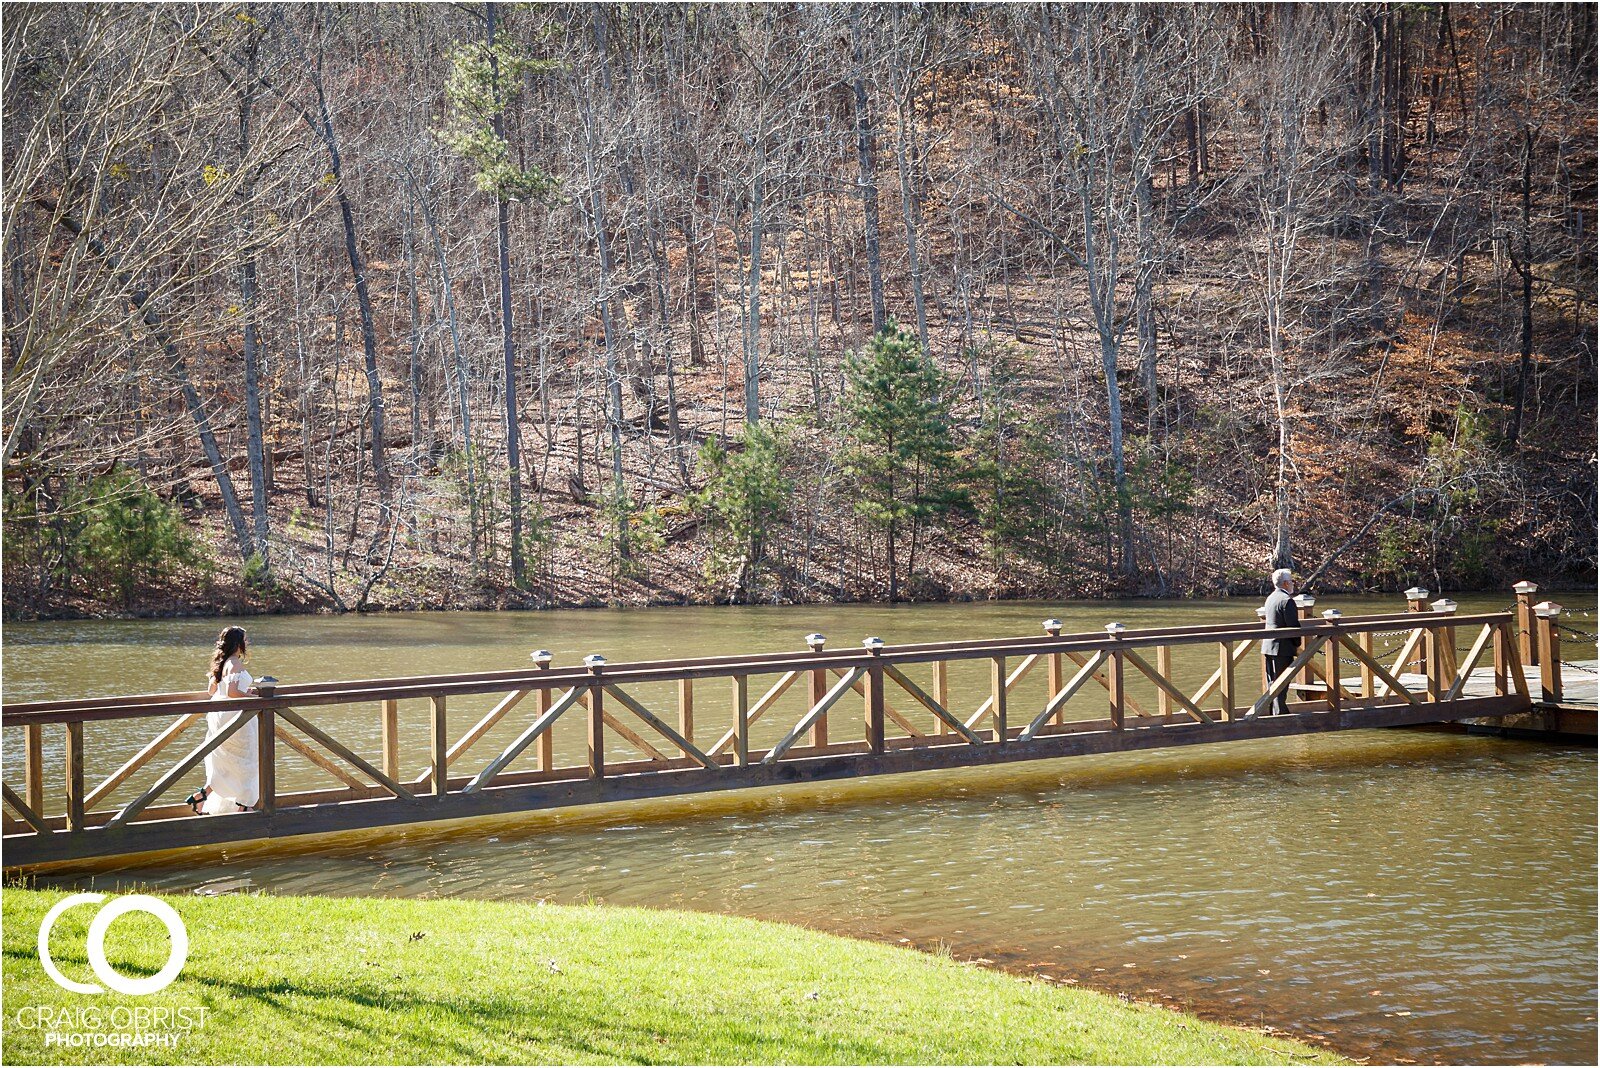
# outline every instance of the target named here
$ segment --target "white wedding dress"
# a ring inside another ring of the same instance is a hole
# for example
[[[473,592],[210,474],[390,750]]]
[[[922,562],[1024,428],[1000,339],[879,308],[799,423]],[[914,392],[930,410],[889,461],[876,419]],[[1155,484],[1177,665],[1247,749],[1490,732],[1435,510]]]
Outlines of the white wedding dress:
[[[258,744],[258,719],[252,713],[248,722],[205,757],[206,780],[211,790],[200,808],[204,814],[238,813],[240,806],[252,807],[259,801]],[[234,689],[247,692],[254,681],[247,671],[237,665],[232,673],[224,674],[211,698],[213,702],[238,701],[227,696],[230,680]],[[220,733],[245,712],[237,708],[218,708],[207,712],[208,740]]]

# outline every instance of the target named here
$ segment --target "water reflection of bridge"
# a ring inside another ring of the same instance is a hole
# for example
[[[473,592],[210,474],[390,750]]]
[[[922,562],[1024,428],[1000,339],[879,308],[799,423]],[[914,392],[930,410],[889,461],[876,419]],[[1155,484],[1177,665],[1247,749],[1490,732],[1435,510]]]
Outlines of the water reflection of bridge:
[[[1513,611],[1458,616],[1452,603],[1409,590],[1407,612],[1354,617],[1328,611],[1302,622],[1299,657],[1277,678],[1266,678],[1254,653],[1263,628],[1256,622],[1064,634],[1052,619],[1041,636],[891,646],[870,638],[859,648],[831,652],[820,634],[798,652],[611,664],[598,657],[561,669],[537,653],[531,670],[284,686],[236,704],[245,714],[174,762],[162,755],[216,705],[197,693],[7,704],[0,725],[23,732],[23,788],[5,784],[5,862],[9,869],[59,861],[670,795],[1384,726],[1455,723],[1484,728],[1594,735],[1594,661],[1562,662],[1560,606],[1534,603],[1532,584],[1521,584]],[[199,777],[205,756],[250,720],[257,722],[262,801],[254,811],[199,819],[170,798]],[[158,728],[133,758],[88,778],[85,724]],[[427,767],[404,776],[399,709],[408,700],[426,706]],[[367,753],[320,711],[336,706],[370,706],[381,724],[379,752]],[[451,728],[450,698],[498,694],[493,706],[464,730]],[[314,789],[279,789],[281,766],[337,781]],[[557,730],[578,735],[580,763],[557,761]],[[468,758],[485,736],[513,732],[485,761]],[[46,774],[45,731],[62,731],[62,743]],[[1289,713],[1270,714],[1281,694]],[[1201,686],[1179,684],[1210,672]],[[59,805],[46,804],[47,780]]]

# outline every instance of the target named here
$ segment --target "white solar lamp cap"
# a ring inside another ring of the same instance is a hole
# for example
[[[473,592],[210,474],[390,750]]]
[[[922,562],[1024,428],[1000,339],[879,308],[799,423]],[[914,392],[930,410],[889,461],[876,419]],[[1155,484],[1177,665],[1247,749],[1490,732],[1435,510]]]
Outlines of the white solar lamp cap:
[[[1294,598],[1297,607],[1308,610],[1314,607],[1316,601],[1313,595],[1301,593]]]
[[[1063,624],[1059,619],[1051,618],[1043,621],[1042,626],[1046,633],[1052,636],[1058,636],[1061,632]]]
[[[1413,587],[1408,589],[1404,592],[1404,596],[1409,600],[1414,601],[1424,601],[1428,598],[1430,591],[1424,588],[1418,587]]]
[[[606,658],[600,654],[591,654],[584,657],[583,662],[586,668],[592,672],[596,672],[607,663]]]
[[[1534,582],[1526,580],[1522,580],[1513,585],[1514,592],[1518,594],[1531,594],[1537,592],[1539,588],[1538,584]]]
[[[1321,613],[1322,618],[1332,621],[1336,621],[1342,617],[1342,612],[1337,609],[1328,609]]]
[[[1457,609],[1457,604],[1454,600],[1443,597],[1431,603],[1431,607],[1435,612],[1444,613],[1454,613]]]
[[[1113,637],[1119,637],[1126,629],[1124,624],[1120,622],[1105,623],[1105,629],[1108,634]]]
[[[807,646],[814,652],[821,651],[825,644],[826,639],[824,634],[819,633],[812,633],[805,636],[804,640]]]
[[[884,641],[880,637],[873,636],[862,639],[862,646],[874,655],[878,655],[884,647]]]
[[[542,668],[550,665],[553,660],[553,655],[550,650],[543,649],[531,652],[530,657],[536,665]]]
[[[1552,601],[1545,601],[1534,606],[1534,612],[1540,618],[1557,618],[1563,610],[1564,607]]]

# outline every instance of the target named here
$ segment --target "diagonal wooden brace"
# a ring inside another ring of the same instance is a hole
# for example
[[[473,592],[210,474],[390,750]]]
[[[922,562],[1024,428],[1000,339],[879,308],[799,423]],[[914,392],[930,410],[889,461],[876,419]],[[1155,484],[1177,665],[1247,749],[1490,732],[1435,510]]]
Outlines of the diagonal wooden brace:
[[[120,826],[129,822],[153,801],[202,762],[207,755],[217,748],[253,718],[253,714],[247,714],[241,711],[229,724],[215,735],[203,741],[194,750],[141,795],[128,803],[107,822],[106,827]]]
[[[884,669],[885,674],[896,682],[912,697],[934,714],[942,723],[962,736],[971,744],[982,744],[977,735],[942,705],[927,694],[900,670],[891,664],[885,664]]]
[[[277,714],[282,717],[330,752],[347,762],[400,799],[414,802],[415,796],[408,789],[291,709],[278,709]]]
[[[6,784],[0,784],[3,789],[4,801],[17,811],[21,818],[37,832],[41,834],[51,833],[50,829],[41,816],[28,806],[12,787]]]
[[[1124,654],[1125,661],[1132,664],[1162,691],[1202,722],[1207,723],[1214,722],[1213,718],[1203,710],[1169,680],[1154,669],[1134,651],[1128,649]]]
[[[864,668],[856,667],[846,672],[818,703],[808,710],[788,733],[763,756],[761,763],[765,765],[774,764],[847,692],[851,691],[866,673]]]
[[[1368,667],[1387,688],[1388,693],[1378,696],[1400,695],[1411,705],[1420,707],[1421,701],[1401,684],[1391,672],[1358,645],[1344,636],[1339,639],[1346,650]]]
[[[559,717],[577,703],[580,696],[587,688],[587,683],[567,691],[545,712],[538,717],[509,746],[493,759],[462,788],[462,793],[473,793],[482,789],[513,761],[537,738],[552,726]]]
[[[676,730],[654,714],[630,695],[613,685],[606,685],[604,690],[642,720],[663,735],[686,755],[708,769],[713,770],[720,766],[706,754],[693,745]]]
[[[802,674],[798,671],[788,671],[747,711],[747,726],[756,722],[793,684]],[[738,727],[728,729],[708,751],[708,755],[715,757],[731,746],[738,736]]]
[[[1079,670],[1058,693],[1054,695],[1044,708],[1019,735],[1019,741],[1027,741],[1035,737],[1046,721],[1056,714],[1079,689],[1100,671],[1110,656],[1109,651],[1101,650],[1093,654],[1082,663]]]
[[[1310,639],[1288,668],[1275,679],[1271,680],[1264,693],[1257,700],[1243,718],[1255,718],[1270,705],[1273,700],[1292,685],[1294,678],[1316,654],[1327,640],[1326,636],[1319,635]]]

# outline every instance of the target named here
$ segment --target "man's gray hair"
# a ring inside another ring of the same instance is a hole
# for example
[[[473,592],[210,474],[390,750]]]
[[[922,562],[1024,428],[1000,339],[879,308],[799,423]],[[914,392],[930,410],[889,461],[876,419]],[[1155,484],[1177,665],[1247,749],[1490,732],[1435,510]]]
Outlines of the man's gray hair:
[[[1293,573],[1291,569],[1285,568],[1280,568],[1273,571],[1271,575],[1271,581],[1274,588],[1282,587],[1285,583],[1291,581],[1293,577]]]

